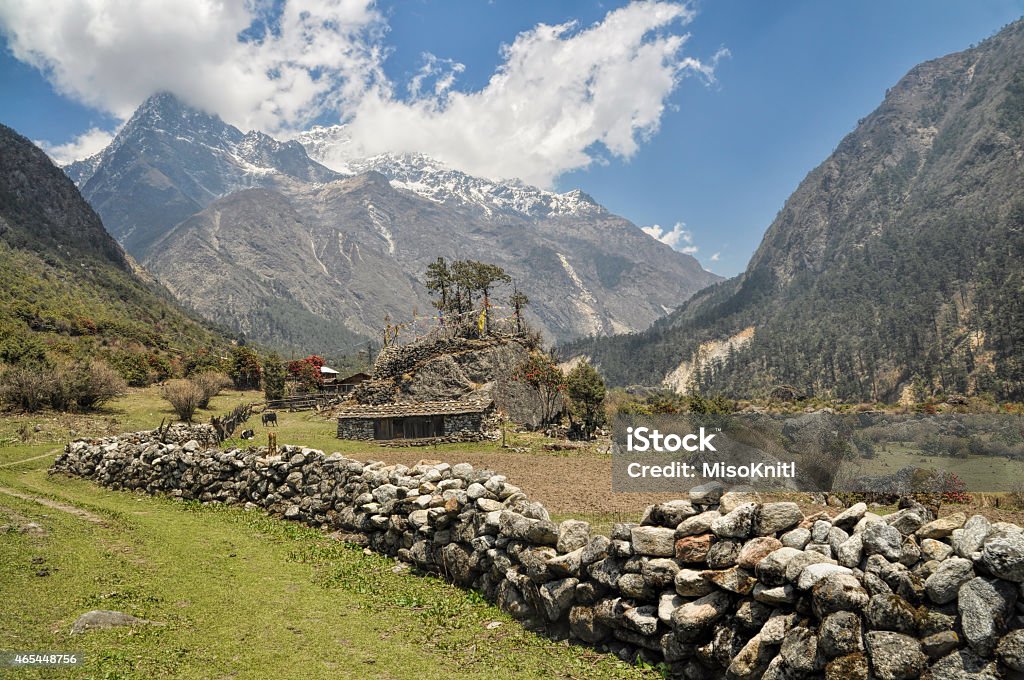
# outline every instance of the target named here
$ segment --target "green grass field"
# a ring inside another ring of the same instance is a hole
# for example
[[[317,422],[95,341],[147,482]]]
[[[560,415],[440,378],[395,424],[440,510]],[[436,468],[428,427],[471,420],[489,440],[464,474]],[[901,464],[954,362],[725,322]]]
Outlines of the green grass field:
[[[859,459],[843,464],[842,474],[857,476],[863,475],[876,476],[892,474],[907,466],[945,470],[955,474],[966,483],[968,489],[974,491],[1015,491],[1014,484],[1024,485],[1024,461],[1007,459],[1002,457],[972,455],[964,458],[927,456],[918,449],[894,445],[885,450],[879,450],[873,459]]]
[[[654,671],[633,668],[611,657],[534,635],[479,597],[432,578],[395,570],[397,562],[334,541],[318,531],[237,508],[206,506],[104,489],[88,481],[48,475],[46,471],[70,430],[91,435],[152,427],[168,414],[153,391],[139,391],[89,418],[8,416],[0,425],[0,498],[0,651],[72,651],[84,653],[85,665],[77,670],[0,670],[1,677],[150,678],[629,678],[658,677]],[[346,450],[332,435],[331,425],[308,414],[283,414],[279,438],[329,450]],[[93,609],[117,610],[163,624],[71,635],[70,626],[80,614]],[[221,412],[256,395],[229,393],[216,398],[211,412]]]

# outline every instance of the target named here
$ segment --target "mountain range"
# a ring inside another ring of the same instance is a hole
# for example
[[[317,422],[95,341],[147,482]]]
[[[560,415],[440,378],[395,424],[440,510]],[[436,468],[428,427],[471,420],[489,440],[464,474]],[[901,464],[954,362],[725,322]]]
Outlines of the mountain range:
[[[473,178],[420,154],[349,158],[335,171],[310,158],[338,148],[345,128],[316,128],[284,143],[257,132],[246,133],[163,92],[146,100],[103,152],[65,168],[113,236],[180,300],[206,317],[254,340],[290,350],[343,354],[380,334],[386,319],[406,323],[419,316],[421,328],[429,324],[432,303],[422,282],[427,264],[438,257],[481,260],[502,266],[529,297],[528,319],[551,340],[564,341],[575,338],[640,330],[719,277],[703,269],[695,259],[653,239],[629,221],[613,215],[580,190],[557,194],[521,184]]]
[[[1024,42],[1024,21],[1017,21],[975,47],[918,65],[888,91],[882,104],[852,131],[826,160],[805,177],[774,220],[743,274],[704,290],[644,332],[603,339],[582,340],[562,348],[565,356],[589,356],[614,384],[660,384],[684,391],[716,392],[739,397],[766,396],[784,385],[786,393],[865,400],[890,400],[954,393],[985,392],[1006,400],[1024,398]]]

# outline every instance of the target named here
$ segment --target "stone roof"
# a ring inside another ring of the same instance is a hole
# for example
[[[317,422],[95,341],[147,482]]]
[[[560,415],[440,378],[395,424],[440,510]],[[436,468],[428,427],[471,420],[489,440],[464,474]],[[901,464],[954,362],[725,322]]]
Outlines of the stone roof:
[[[404,402],[375,405],[364,405],[342,406],[334,410],[334,414],[340,419],[396,417],[417,416],[451,415],[482,412],[493,405],[493,401],[471,401]]]

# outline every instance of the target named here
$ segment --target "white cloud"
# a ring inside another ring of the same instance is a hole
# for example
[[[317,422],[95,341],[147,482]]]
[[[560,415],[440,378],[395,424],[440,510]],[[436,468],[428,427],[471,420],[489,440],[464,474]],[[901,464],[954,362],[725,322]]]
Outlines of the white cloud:
[[[691,232],[686,229],[684,222],[677,222],[671,230],[666,229],[657,224],[647,227],[642,227],[642,230],[653,238],[675,249],[688,254],[693,254],[698,252],[698,248],[693,244],[693,236]]]
[[[592,26],[539,24],[501,47],[502,62],[484,88],[462,92],[457,81],[464,65],[427,54],[422,68],[404,87],[384,77],[386,22],[372,0],[155,0],[0,0],[0,27],[14,56],[42,70],[61,93],[125,119],[149,94],[166,89],[244,129],[256,128],[283,136],[305,128],[314,120],[330,112],[349,125],[353,148],[368,154],[390,151],[426,153],[470,173],[495,178],[516,177],[547,188],[560,174],[601,161],[602,153],[628,159],[658,129],[668,98],[685,75],[694,74],[710,82],[721,51],[705,63],[681,53],[688,36],[679,30],[695,17],[688,3],[671,0],[638,0],[611,12]]]
[[[712,254],[710,258],[709,258],[711,262],[716,262],[720,261],[721,256],[721,252],[715,252],[717,253]]]
[[[267,0],[0,0],[0,27],[14,56],[42,70],[61,93],[126,119],[148,95],[165,89],[244,128],[256,127],[272,132],[307,122],[325,110],[352,106],[375,79],[381,58],[378,36],[384,25],[371,0],[289,0],[279,9]],[[238,38],[246,30],[247,40]]]
[[[565,171],[587,167],[598,158],[597,144],[616,156],[630,158],[641,142],[657,131],[667,98],[687,72],[709,75],[708,69],[696,60],[680,56],[686,37],[670,30],[693,19],[693,12],[684,4],[665,2],[636,2],[609,13],[600,23],[582,29],[575,24],[540,25],[518,35],[512,43],[502,48],[503,63],[483,88],[473,93],[444,89],[436,97],[421,96],[402,101],[395,97],[388,83],[378,83],[362,101],[349,125],[354,139],[368,155],[389,151],[420,151],[473,174],[496,178],[515,177],[546,188]]]
[[[58,165],[65,165],[74,161],[84,159],[97,153],[107,146],[113,138],[113,133],[96,128],[92,128],[64,144],[54,145],[46,141],[35,141]]]

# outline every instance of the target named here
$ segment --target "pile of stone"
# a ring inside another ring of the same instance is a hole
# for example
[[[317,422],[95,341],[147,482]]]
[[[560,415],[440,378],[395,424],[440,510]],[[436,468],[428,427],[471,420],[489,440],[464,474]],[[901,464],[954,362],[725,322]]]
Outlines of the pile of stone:
[[[692,489],[686,499],[650,506],[639,524],[614,524],[610,536],[596,535],[585,521],[552,522],[543,506],[531,501],[502,475],[463,464],[384,465],[287,445],[273,458],[264,449],[206,450],[196,440],[163,445],[148,433],[70,443],[53,470],[90,478],[110,488],[138,489],[201,501],[240,504],[350,535],[364,545],[479,592],[531,628],[593,646],[626,659],[666,665],[672,676],[692,679],[733,678],[953,679],[1015,677],[1024,670],[1024,622],[1018,600],[1024,580],[1024,529],[961,514],[935,519],[928,509],[911,501],[889,516],[874,515],[861,502],[831,518],[823,512],[807,517],[794,502],[762,502],[755,494],[725,490],[715,483]]]

